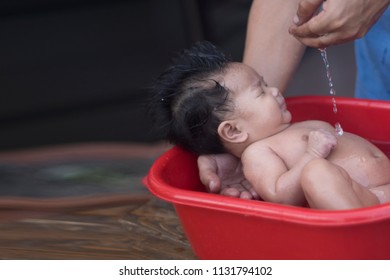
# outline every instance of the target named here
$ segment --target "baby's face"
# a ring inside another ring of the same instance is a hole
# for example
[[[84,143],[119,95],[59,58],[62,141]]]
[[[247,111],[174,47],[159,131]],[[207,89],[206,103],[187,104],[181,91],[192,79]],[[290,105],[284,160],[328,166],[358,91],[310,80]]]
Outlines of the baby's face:
[[[241,63],[232,63],[224,77],[224,85],[233,92],[229,96],[234,105],[233,112],[230,118],[235,118],[240,121],[241,127],[248,132],[252,140],[259,140],[279,132],[287,127],[291,121],[291,114],[287,109],[285,100],[277,88],[269,87],[261,76],[250,67]]]

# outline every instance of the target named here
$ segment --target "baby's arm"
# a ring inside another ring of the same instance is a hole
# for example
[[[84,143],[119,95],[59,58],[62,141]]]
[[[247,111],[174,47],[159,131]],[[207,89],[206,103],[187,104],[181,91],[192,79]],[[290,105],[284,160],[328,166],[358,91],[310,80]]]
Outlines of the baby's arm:
[[[308,136],[308,141],[305,153],[296,162],[292,167],[286,166],[285,161],[269,147],[256,143],[245,152],[242,159],[245,176],[262,198],[267,201],[284,204],[297,205],[302,205],[305,201],[304,195],[300,183],[301,173],[305,165],[312,160],[316,158],[326,158],[337,143],[336,137],[331,132],[324,130],[314,130]]]
[[[299,170],[296,168],[288,170],[288,168],[282,158],[281,158],[271,149],[267,147],[256,147],[254,146],[249,148],[242,157],[243,169],[245,176],[263,200],[282,204],[297,205],[301,206],[306,201],[302,190],[300,186]]]

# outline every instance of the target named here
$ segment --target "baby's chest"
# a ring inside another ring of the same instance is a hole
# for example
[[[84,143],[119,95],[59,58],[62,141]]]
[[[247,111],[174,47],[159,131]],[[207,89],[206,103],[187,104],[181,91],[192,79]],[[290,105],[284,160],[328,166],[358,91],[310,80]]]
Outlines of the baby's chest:
[[[287,167],[290,168],[295,165],[298,160],[303,156],[306,151],[308,142],[308,131],[299,131],[299,133],[293,133],[279,139],[272,144],[272,149],[284,162]]]

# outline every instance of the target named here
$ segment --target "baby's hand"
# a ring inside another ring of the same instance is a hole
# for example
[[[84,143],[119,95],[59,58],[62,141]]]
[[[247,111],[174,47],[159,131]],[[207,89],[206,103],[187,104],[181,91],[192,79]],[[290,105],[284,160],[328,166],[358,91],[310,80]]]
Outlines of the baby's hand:
[[[310,132],[308,137],[308,141],[307,152],[317,157],[324,158],[326,158],[334,148],[337,144],[337,138],[333,133],[323,129],[318,129],[320,130],[315,130]]]

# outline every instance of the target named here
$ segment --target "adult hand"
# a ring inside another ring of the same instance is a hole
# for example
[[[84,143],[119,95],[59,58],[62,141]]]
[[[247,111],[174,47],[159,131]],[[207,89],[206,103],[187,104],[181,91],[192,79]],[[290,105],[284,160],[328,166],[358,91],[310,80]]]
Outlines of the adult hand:
[[[198,157],[198,165],[201,182],[207,187],[209,192],[214,193],[218,193],[226,196],[237,197],[247,199],[259,199],[258,195],[250,184],[245,178],[242,169],[241,161],[237,158],[229,154],[220,154],[216,155],[204,155]]]
[[[317,48],[324,48],[331,45],[338,44],[353,40],[364,36],[375,22],[378,20],[389,4],[389,0],[355,0],[351,1],[343,0],[302,0],[299,4],[296,17],[294,19],[294,24],[289,28],[289,32],[305,45]],[[322,5],[322,10],[319,10]]]

